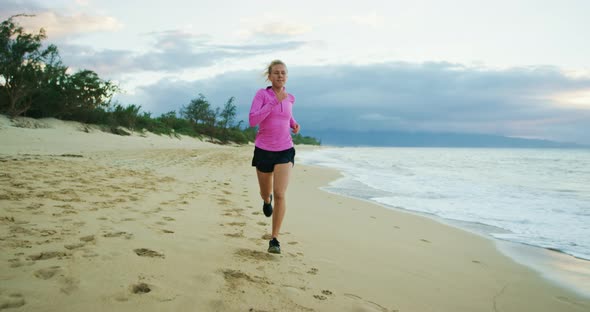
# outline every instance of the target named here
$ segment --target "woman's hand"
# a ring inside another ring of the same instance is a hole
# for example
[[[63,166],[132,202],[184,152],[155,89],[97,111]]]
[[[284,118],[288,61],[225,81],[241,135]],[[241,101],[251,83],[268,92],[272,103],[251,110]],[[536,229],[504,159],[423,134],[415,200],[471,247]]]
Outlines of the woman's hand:
[[[300,130],[300,126],[299,124],[295,124],[294,128],[292,128],[293,135],[294,134],[298,134]]]

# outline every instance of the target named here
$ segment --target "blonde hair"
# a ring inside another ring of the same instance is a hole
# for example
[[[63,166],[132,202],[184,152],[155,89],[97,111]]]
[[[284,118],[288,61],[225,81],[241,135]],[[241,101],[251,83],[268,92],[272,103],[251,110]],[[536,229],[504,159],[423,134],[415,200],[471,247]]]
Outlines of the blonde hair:
[[[266,81],[269,81],[268,78],[272,70],[272,67],[276,65],[282,65],[286,67],[284,68],[287,68],[286,64],[282,61],[278,59],[274,59],[276,60],[271,61],[269,65],[266,68],[264,73],[263,74],[266,79]]]

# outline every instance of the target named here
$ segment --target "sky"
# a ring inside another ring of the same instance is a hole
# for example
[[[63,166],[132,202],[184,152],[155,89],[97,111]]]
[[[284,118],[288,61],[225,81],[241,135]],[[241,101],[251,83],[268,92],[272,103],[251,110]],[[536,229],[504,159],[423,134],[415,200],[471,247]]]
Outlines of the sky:
[[[0,0],[0,16],[2,20],[19,13],[36,15],[17,19],[29,31],[47,30],[47,42],[57,45],[64,64],[73,72],[82,69],[94,70],[102,78],[116,82],[123,91],[114,98],[122,105],[139,105],[154,117],[180,109],[202,93],[215,107],[221,107],[233,95],[238,109],[238,119],[247,123],[250,105],[255,92],[268,84],[262,73],[272,59],[282,59],[290,70],[286,89],[296,97],[294,113],[304,135],[313,135],[313,130],[354,131],[421,131],[489,134],[590,144],[590,41],[586,39],[590,24],[590,0],[522,0],[470,1],[466,0],[358,1],[349,4],[342,1],[278,1],[92,0]]]

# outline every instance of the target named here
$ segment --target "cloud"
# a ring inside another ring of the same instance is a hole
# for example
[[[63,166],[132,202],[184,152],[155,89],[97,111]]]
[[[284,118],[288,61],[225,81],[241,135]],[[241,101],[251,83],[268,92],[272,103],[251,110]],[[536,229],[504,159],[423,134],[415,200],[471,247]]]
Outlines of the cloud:
[[[590,143],[586,134],[590,132],[590,109],[562,104],[551,99],[551,94],[590,89],[590,78],[570,78],[554,67],[529,67],[494,70],[467,67],[459,64],[445,63],[425,63],[419,64],[395,62],[389,63],[357,66],[343,65],[305,67],[290,66],[289,91],[294,93],[296,100],[295,115],[308,133],[327,129],[361,131],[377,130],[449,132],[491,134],[521,137],[532,137],[584,143]],[[185,104],[202,92],[213,103],[223,104],[230,96],[236,96],[239,118],[246,121],[251,99],[256,90],[265,84],[258,79],[259,71],[240,71],[222,75],[206,80],[178,82],[167,80],[142,88],[139,95],[147,108],[157,114],[176,109]]]
[[[105,16],[97,16],[77,13],[70,15],[57,14],[54,9],[49,9],[34,1],[7,1],[2,10],[0,17],[7,18],[14,15],[23,13],[29,15],[35,15],[32,17],[18,17],[17,20],[22,27],[29,32],[38,32],[39,29],[44,28],[49,39],[53,39],[86,34],[91,32],[106,31],[115,31],[122,28],[122,24],[113,17]]]
[[[386,24],[385,23],[385,18],[377,13],[377,12],[374,11],[370,13],[365,15],[362,15],[354,16],[350,19],[352,19],[353,23],[363,26],[368,26],[373,28],[377,28],[381,27]]]
[[[590,109],[590,89],[579,89],[581,90],[568,91],[554,94],[549,97],[557,103],[567,106],[583,108]]]
[[[311,32],[314,29],[309,25],[292,21],[286,22],[283,20],[276,19],[276,17],[266,16],[253,18],[248,18],[241,20],[244,25],[237,33],[242,38],[250,40],[266,40],[283,39],[283,40]]]
[[[2,0],[2,8],[0,12],[0,17],[3,19],[8,18],[9,16],[18,14],[22,13],[29,14],[41,11],[46,10],[46,8],[35,1],[25,0]]]
[[[288,37],[300,35],[311,31],[312,28],[310,26],[288,23],[280,21],[272,21],[259,26],[252,30],[245,33],[251,36],[270,37],[275,37],[286,36]]]
[[[212,43],[208,36],[173,30],[172,31],[154,32],[145,35],[153,41],[152,48],[144,52],[137,52],[129,50],[117,50],[107,49],[99,51],[86,46],[64,44],[59,47],[65,64],[79,68],[87,68],[96,71],[100,74],[111,76],[147,71],[176,72],[191,69],[207,67],[222,61],[242,58],[274,52],[297,49],[307,43],[296,41],[280,41],[272,43],[237,44],[229,45]]]
[[[38,13],[35,18],[29,19],[22,19],[22,25],[27,29],[36,29],[43,28],[47,31],[48,38],[53,39],[63,37],[81,35],[92,32],[107,31],[116,31],[122,28],[122,24],[113,17],[105,16],[95,16],[84,14],[78,14],[67,16],[58,14],[54,12],[47,11],[45,12]]]

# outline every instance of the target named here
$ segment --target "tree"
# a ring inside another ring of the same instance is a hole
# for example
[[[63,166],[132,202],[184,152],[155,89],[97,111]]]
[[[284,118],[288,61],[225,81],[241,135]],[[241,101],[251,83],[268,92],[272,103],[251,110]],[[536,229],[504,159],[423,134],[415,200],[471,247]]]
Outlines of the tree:
[[[234,98],[233,96],[229,98],[220,114],[219,115],[221,119],[219,122],[219,124],[222,129],[226,129],[232,127],[235,120],[236,114],[237,109],[235,103],[234,105],[235,97]]]
[[[139,115],[139,112],[142,106],[132,104],[125,107],[117,103],[112,111],[112,115],[114,124],[122,126],[131,129],[135,129]]]
[[[36,81],[37,89],[30,108],[26,113],[32,117],[56,117],[63,103],[63,90],[67,77],[66,73],[68,68],[62,64],[57,50],[49,56],[43,69],[43,74],[40,79]]]
[[[59,117],[68,117],[85,113],[100,107],[105,108],[109,107],[112,96],[120,89],[110,81],[101,80],[96,73],[90,70],[82,70],[72,75],[66,75],[61,89],[63,93],[63,103],[61,110],[58,114]]]
[[[13,20],[18,17],[31,17],[31,15],[20,14],[11,17],[0,24],[0,110],[14,117],[25,113],[30,110],[34,117],[51,117],[84,119],[97,108],[109,108],[111,97],[120,89],[111,82],[100,79],[95,72],[88,70],[82,70],[72,75],[67,73],[68,67],[63,65],[56,46],[50,44],[46,49],[42,49],[42,40],[46,38],[45,32],[42,27],[37,35],[28,33]]]
[[[11,116],[17,116],[24,113],[31,107],[35,94],[39,89],[39,83],[44,80],[44,69],[48,59],[56,59],[57,51],[57,47],[53,45],[49,45],[46,49],[41,48],[41,41],[46,38],[45,30],[42,27],[37,34],[30,34],[25,32],[23,28],[15,23],[14,18],[23,16],[30,17],[30,15],[19,14],[11,17],[0,24],[0,93],[2,93],[0,107]]]
[[[199,94],[199,96],[197,99],[193,99],[187,106],[183,106],[180,112],[181,116],[187,119],[196,124],[204,124],[212,119],[210,118],[216,114],[211,108],[210,104],[203,94]]]

